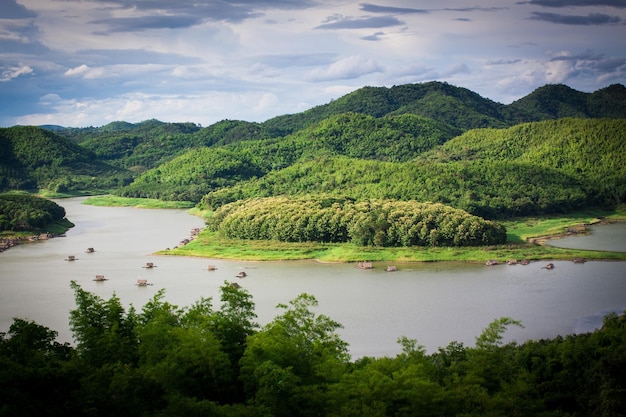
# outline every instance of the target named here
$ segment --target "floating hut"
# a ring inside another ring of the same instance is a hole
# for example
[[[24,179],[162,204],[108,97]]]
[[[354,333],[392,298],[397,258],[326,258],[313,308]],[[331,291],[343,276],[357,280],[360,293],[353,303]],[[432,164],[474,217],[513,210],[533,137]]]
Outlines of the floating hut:
[[[209,271],[213,271],[217,270],[217,267],[214,265],[208,265],[207,270]]]
[[[107,280],[104,275],[96,275],[94,279],[93,280],[93,281],[100,282],[105,281]]]
[[[519,263],[522,265],[528,265],[529,263],[530,262],[526,259],[524,259]]]
[[[372,262],[368,262],[364,261],[363,262],[359,262],[357,265],[357,268],[362,269],[372,269],[373,267],[373,266]]]
[[[513,259],[509,260],[507,262],[508,265],[516,265],[518,263],[517,260]]]
[[[239,283],[234,282],[231,282],[230,285],[232,288],[236,288],[237,289],[242,287],[238,284]]]
[[[154,268],[157,266],[152,262],[146,262],[146,263],[143,267],[143,268],[150,269]]]
[[[494,266],[499,264],[500,263],[496,260],[489,260],[485,262],[486,266]]]
[[[393,272],[397,271],[397,267],[395,265],[391,265],[386,267],[386,272]]]
[[[244,278],[247,277],[247,273],[244,271],[239,272],[236,276],[236,277],[240,278]]]
[[[546,269],[550,270],[555,268],[553,267],[555,267],[553,263],[549,263],[543,267],[542,268],[542,269]]]
[[[74,261],[78,259],[79,258],[77,258],[73,255],[69,255],[66,259],[65,257],[65,261]]]
[[[581,257],[576,257],[578,258],[574,258],[573,261],[575,263],[585,263],[586,261],[586,259]]]
[[[142,287],[148,286],[153,284],[148,283],[148,280],[146,279],[138,279],[136,283],[137,286]]]
[[[86,253],[94,253],[95,251],[96,250],[92,247],[90,247],[86,249],[85,252]]]

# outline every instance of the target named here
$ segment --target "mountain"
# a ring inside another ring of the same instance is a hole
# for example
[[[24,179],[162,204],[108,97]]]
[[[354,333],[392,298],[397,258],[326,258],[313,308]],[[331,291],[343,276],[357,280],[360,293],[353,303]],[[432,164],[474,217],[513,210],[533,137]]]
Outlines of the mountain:
[[[462,207],[471,212],[487,215],[559,211],[588,204],[613,204],[625,199],[621,188],[614,185],[622,179],[621,169],[614,163],[624,156],[621,150],[607,153],[606,142],[623,143],[623,126],[618,123],[595,124],[582,122],[594,118],[624,119],[626,112],[626,87],[613,85],[593,93],[580,92],[563,85],[548,85],[509,105],[497,103],[467,89],[439,82],[388,87],[365,87],[325,104],[297,114],[279,116],[262,123],[226,120],[204,127],[191,123],[167,123],[152,119],[140,123],[114,122],[101,127],[67,128],[49,125],[54,131],[40,129],[39,136],[46,132],[32,155],[26,152],[31,143],[22,139],[23,153],[7,152],[2,155],[2,188],[94,189],[96,184],[118,194],[199,201],[206,192],[217,205],[242,195],[271,195],[279,189],[270,179],[281,183],[280,176],[288,173],[285,193],[305,193],[319,190],[345,192],[361,197],[432,200]],[[578,154],[603,155],[607,164],[594,166],[582,162]],[[518,184],[536,184],[538,192],[519,191]],[[527,148],[526,159],[513,157],[519,146]],[[561,123],[527,123],[561,119],[569,117]],[[520,143],[507,142],[504,137],[523,138]],[[544,143],[541,148],[528,146],[536,140]],[[322,168],[332,166],[332,173],[314,167],[317,162]],[[504,157],[494,158],[494,151]],[[551,146],[555,153],[546,152]]]
[[[9,128],[0,128],[0,190],[24,189],[53,188],[61,192],[78,185],[89,188],[102,187],[110,187],[114,184],[120,185],[130,180],[130,176],[120,169],[111,166],[99,161],[94,153],[51,131],[37,127],[29,126],[16,126]]]
[[[626,87],[620,84],[615,84],[592,93],[586,93],[575,90],[562,84],[544,86],[537,89],[530,94],[510,104],[510,108],[529,115],[533,121],[568,117],[589,118],[599,118],[603,117],[618,118],[626,117]]]

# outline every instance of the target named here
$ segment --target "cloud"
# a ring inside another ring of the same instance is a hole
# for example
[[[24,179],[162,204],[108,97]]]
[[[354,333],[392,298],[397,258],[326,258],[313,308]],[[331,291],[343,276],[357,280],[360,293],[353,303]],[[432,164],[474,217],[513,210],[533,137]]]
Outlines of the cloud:
[[[402,25],[405,23],[392,16],[386,16],[358,18],[346,17],[342,17],[339,18],[335,17],[331,18],[333,21],[315,27],[315,29],[329,29],[333,30],[340,29],[352,29],[375,28],[381,28]]]
[[[93,32],[96,34],[109,34],[115,32],[137,32],[152,29],[175,29],[191,27],[202,23],[205,19],[200,16],[178,15],[172,16],[150,16],[119,18],[109,18],[94,20],[88,23],[93,24],[103,24],[108,26],[108,30]]]
[[[378,65],[374,60],[357,56],[351,56],[338,61],[325,68],[318,68],[310,72],[306,78],[309,81],[315,82],[336,80],[353,79],[369,74],[377,72],[383,72],[383,68]]]
[[[379,41],[385,34],[385,32],[384,32],[381,31],[373,33],[373,34],[361,37],[361,39],[368,41]]]
[[[308,54],[275,54],[267,55],[256,58],[260,63],[276,68],[301,67],[309,67],[313,66],[326,65],[332,62],[337,57],[333,54],[327,53],[312,53]]]
[[[68,70],[63,74],[66,76],[73,76],[80,75],[84,74],[90,70],[90,69],[87,65],[83,64],[79,66]]]
[[[360,9],[364,11],[374,13],[397,14],[411,14],[415,13],[420,14],[426,14],[430,12],[426,9],[404,8],[388,6],[380,6],[368,3],[362,3]]]
[[[110,9],[115,11],[115,17],[108,17],[94,20],[90,23],[94,24],[107,25],[106,29],[96,32],[96,34],[105,35],[118,32],[139,32],[152,29],[178,29],[192,27],[209,21],[218,22],[240,23],[248,19],[262,16],[264,11],[274,9],[282,10],[305,9],[312,7],[316,4],[311,1],[287,0],[262,0],[252,1],[230,0],[178,0],[174,1],[164,0],[107,0],[106,4],[118,5]],[[126,12],[132,12],[133,16],[119,17]],[[71,2],[75,0],[56,0],[60,1]]]
[[[597,13],[591,13],[586,16],[574,15],[566,15],[553,13],[539,12],[532,12],[531,20],[536,20],[559,24],[572,25],[611,25],[621,23],[622,19],[620,17]]]
[[[0,19],[20,19],[33,18],[37,16],[33,11],[29,10],[24,6],[16,2],[16,0],[2,0],[2,6],[0,9]]]
[[[565,7],[571,7],[594,6],[596,7],[601,6],[606,6],[618,8],[626,8],[626,0],[531,0],[527,2],[521,2],[522,4],[526,3],[539,6],[546,7],[560,8]]]
[[[27,65],[23,65],[18,67],[12,67],[8,68],[0,73],[0,82],[6,82],[27,74],[33,74],[33,69]]]

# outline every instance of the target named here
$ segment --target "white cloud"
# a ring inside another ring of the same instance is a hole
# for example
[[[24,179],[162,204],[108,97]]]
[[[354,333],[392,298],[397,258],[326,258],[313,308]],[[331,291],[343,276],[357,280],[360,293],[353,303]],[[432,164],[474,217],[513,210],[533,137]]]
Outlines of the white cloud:
[[[353,79],[369,74],[377,72],[383,72],[383,68],[379,65],[373,59],[360,56],[351,56],[339,60],[326,67],[314,69],[308,73],[307,80],[316,82],[323,81]]]
[[[68,69],[63,75],[70,76],[80,75],[84,74],[90,70],[90,69],[87,65],[83,64],[79,66],[74,68]]]
[[[0,82],[6,82],[14,79],[19,77],[23,75],[32,74],[34,69],[27,65],[23,65],[18,67],[11,67],[3,71],[0,75]]]

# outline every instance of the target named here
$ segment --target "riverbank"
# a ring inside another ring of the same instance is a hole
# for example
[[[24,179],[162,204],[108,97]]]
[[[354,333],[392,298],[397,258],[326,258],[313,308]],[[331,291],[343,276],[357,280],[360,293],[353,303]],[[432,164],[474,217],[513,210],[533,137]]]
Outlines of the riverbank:
[[[11,231],[0,231],[0,253],[17,245],[46,240],[57,237],[63,236],[70,228],[74,227],[73,223],[66,219],[52,223],[48,225],[43,229],[24,231],[17,232]]]
[[[349,243],[337,244],[322,244],[313,242],[299,243],[276,242],[226,239],[215,233],[204,231],[188,244],[176,248],[157,252],[161,255],[190,256],[218,259],[258,261],[316,260],[322,262],[356,262],[360,261],[387,262],[432,262],[455,261],[481,263],[492,261],[503,263],[513,260],[573,260],[583,258],[589,260],[607,260],[626,261],[626,253],[565,249],[533,243],[516,244],[512,243],[504,245],[481,247],[440,247],[382,248],[357,246]]]
[[[189,256],[218,259],[257,261],[316,260],[322,262],[357,262],[362,260],[385,262],[426,262],[455,261],[484,263],[488,261],[507,262],[511,260],[572,260],[582,258],[593,260],[626,260],[626,254],[622,253],[555,248],[544,244],[549,240],[579,234],[587,233],[589,225],[605,222],[626,221],[626,207],[611,211],[590,210],[564,215],[514,219],[500,222],[507,228],[507,243],[503,245],[478,247],[418,247],[404,248],[363,247],[348,243],[334,244],[314,242],[293,243],[289,242],[244,240],[224,238],[218,234],[204,230],[188,242],[177,247],[156,252],[161,255]],[[82,204],[105,206],[120,206],[144,208],[190,208],[189,213],[203,218],[208,214],[189,207],[194,203],[184,202],[165,202],[153,199],[137,199],[106,195],[89,197]]]
[[[548,240],[570,236],[587,234],[589,225],[622,221],[626,221],[626,210],[606,211],[597,210],[552,217],[523,218],[501,222],[507,227],[507,243],[503,245],[472,247],[412,247],[408,248],[364,247],[348,243],[334,244],[313,242],[295,243],[289,242],[244,240],[226,238],[217,233],[204,230],[193,240],[187,244],[173,249],[158,251],[162,255],[189,256],[220,259],[256,261],[314,260],[322,262],[356,262],[360,261],[401,262],[423,262],[456,261],[482,263],[489,261],[504,263],[513,260],[578,260],[582,258],[590,260],[626,260],[626,253],[557,248],[545,244]]]

